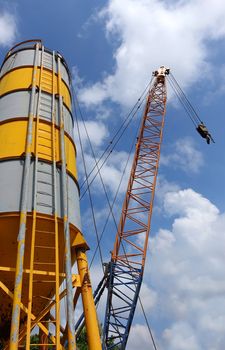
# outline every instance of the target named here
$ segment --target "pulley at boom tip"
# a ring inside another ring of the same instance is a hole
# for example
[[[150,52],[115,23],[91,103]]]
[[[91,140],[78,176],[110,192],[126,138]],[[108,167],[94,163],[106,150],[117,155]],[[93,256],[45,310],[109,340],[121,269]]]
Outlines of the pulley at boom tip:
[[[157,83],[163,83],[165,82],[165,78],[167,74],[168,76],[170,72],[170,68],[166,68],[165,66],[160,66],[158,70],[153,71],[152,75],[157,78],[156,79]]]

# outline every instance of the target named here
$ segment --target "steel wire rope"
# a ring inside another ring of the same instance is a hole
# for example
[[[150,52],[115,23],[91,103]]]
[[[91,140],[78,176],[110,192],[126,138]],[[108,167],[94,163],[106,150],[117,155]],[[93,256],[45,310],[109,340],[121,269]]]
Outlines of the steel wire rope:
[[[75,102],[73,98],[73,100],[74,109],[76,124],[77,124],[78,136],[81,149],[82,160],[84,168],[85,176],[87,180],[87,186],[89,197],[91,208],[92,215],[94,226],[95,233],[99,250],[99,252],[102,268],[104,274],[103,261],[103,260],[101,248],[99,242],[99,237],[97,227],[94,210],[92,198],[90,188],[89,181],[87,177],[87,169],[85,160],[84,156],[84,152],[82,143],[81,138],[79,126],[77,112],[76,114]]]
[[[97,240],[97,246],[94,253],[91,263],[92,264],[97,251],[101,252],[100,243],[101,240],[110,215],[111,214],[113,218],[114,223],[117,229],[117,224],[112,209],[113,208],[109,201],[109,199],[100,171],[101,168],[99,168],[93,149],[86,127],[84,120],[83,115],[80,108],[78,100],[76,97],[74,90],[73,91],[74,97],[73,101],[76,99],[79,109],[80,114],[85,130],[91,149],[97,168],[97,172],[96,176],[99,174],[101,181],[105,194],[110,210],[105,224],[102,232],[100,238],[97,231],[96,231],[98,239]],[[86,168],[86,164],[84,160],[84,155],[83,148],[80,135],[80,131],[79,129],[75,103],[74,104],[74,108],[76,120],[77,125],[78,129],[79,140],[81,149],[83,162],[85,169],[85,173],[86,179],[88,186],[89,197],[91,196],[90,191],[90,184],[88,184],[88,181]],[[142,302],[139,296],[139,301],[141,304],[141,306],[147,326],[150,335],[153,343],[154,349],[157,350],[153,336],[146,315]],[[120,186],[131,154],[134,143],[133,141],[131,146],[128,158],[117,190],[116,195],[113,201],[114,206],[116,198],[117,197]],[[136,112],[132,115],[132,119],[141,106],[141,105],[146,97],[145,95],[144,98],[138,106]],[[127,260],[126,251],[122,241],[121,243],[122,249]],[[103,260],[101,254],[101,262],[103,267]],[[151,81],[147,86],[151,85],[152,79]],[[92,207],[93,211],[93,203],[91,199]],[[97,230],[96,221],[95,223],[96,230]],[[132,279],[134,279],[133,275],[131,274]],[[124,132],[123,132],[119,139],[120,139]],[[104,163],[100,166],[102,167]],[[117,141],[116,145],[119,142]],[[94,181],[92,180],[91,184]],[[128,124],[129,126],[130,120]],[[127,263],[129,265],[128,260]],[[135,137],[136,139],[136,134]],[[93,217],[94,219],[94,214]],[[99,304],[99,299],[98,302]]]
[[[140,108],[147,94],[146,95],[146,90],[151,86],[152,80],[151,78],[151,80],[145,88],[141,95],[130,111],[121,125],[118,129],[110,142],[99,158],[97,162],[97,164],[98,164],[108,151],[109,151],[109,152],[106,158],[101,165],[101,167],[103,166],[118,143],[125,131],[136,114]],[[73,93],[75,97],[79,109],[81,108],[80,107],[73,87],[72,86]],[[118,135],[119,135],[118,139],[115,144],[110,151],[110,149],[110,148]],[[88,179],[96,167],[96,164],[92,169],[88,175]],[[81,185],[80,188],[81,190],[82,188],[86,182],[86,178]],[[81,194],[81,200],[87,191],[87,188],[82,195]],[[96,173],[90,184],[92,184],[97,174]],[[135,112],[133,112],[135,108],[136,108]],[[129,120],[130,116],[131,118],[130,122]],[[127,121],[127,125],[125,125],[126,123]],[[121,135],[118,134],[121,133]]]
[[[112,139],[109,143],[108,145],[101,155],[98,160],[98,164],[100,161],[104,156],[107,152],[110,147],[114,141],[114,140],[119,133],[126,122],[128,118],[126,118],[119,129],[118,129],[116,133]],[[96,167],[96,164],[92,169],[88,175],[89,178],[91,174],[92,174]],[[80,187],[81,190],[86,182],[86,180],[84,180]],[[133,107],[131,113],[130,111],[129,116],[133,111],[135,107]]]
[[[170,74],[172,79],[175,83],[178,89],[186,102],[186,103],[189,107],[190,111],[193,112],[194,116],[195,116],[195,120],[199,122],[202,122],[199,116],[198,115],[198,114],[191,103],[182,89],[172,73]]]
[[[168,77],[168,81],[171,87],[175,93],[175,94],[183,107],[187,114],[187,115],[190,119],[195,127],[197,126],[197,124],[195,120],[193,118],[191,113],[190,112],[190,111],[182,99],[181,96],[178,91],[172,80],[171,81]]]
[[[97,247],[99,251],[100,253],[101,251],[100,242],[95,219],[94,213],[93,202],[92,203],[90,188],[87,177],[86,164],[84,159],[84,155],[82,141],[81,142],[80,132],[79,128],[77,115],[75,105],[74,103],[74,107],[77,126],[78,128],[79,140],[82,153],[82,156],[85,169],[85,175],[87,180],[89,196],[91,204],[92,210],[92,214],[94,222],[95,229],[97,238]],[[80,106],[79,109],[80,115],[84,125],[85,130],[91,149],[94,160],[95,160],[98,172],[97,174],[99,174],[101,181],[105,194],[110,210],[110,214],[112,215],[114,223],[117,230],[117,225],[114,214],[113,215],[112,207],[110,204],[106,189],[100,172],[96,159],[91,142],[85,124],[82,112],[81,111]],[[101,252],[101,260],[103,270],[103,274],[104,272],[102,254]],[[123,241],[122,243],[121,241],[123,249],[125,255],[126,254],[125,249],[123,245]],[[79,107],[79,103],[77,99],[77,101]],[[118,330],[118,326],[116,324],[116,326]],[[75,101],[75,98],[72,100]]]
[[[146,96],[145,96],[137,107],[137,108],[133,113],[130,120],[128,122],[126,126],[122,131],[119,137],[116,141],[114,145],[111,150],[110,149],[108,154],[102,163],[99,168],[101,170],[104,165],[112,153],[118,143],[132,121],[135,116],[139,110],[142,104],[145,99]],[[97,171],[91,180],[89,184],[90,186],[98,175],[98,172]],[[87,191],[87,187],[84,192],[81,195],[80,199],[82,200]]]
[[[112,205],[110,203],[109,199],[104,182],[98,165],[97,162],[92,145],[85,123],[81,110],[79,107],[80,116],[84,126],[85,131],[87,136],[91,151],[93,157],[97,168],[97,174],[99,175],[100,179],[105,195],[109,208],[109,215],[111,214],[116,228],[117,230],[117,225],[115,217],[112,209]],[[126,250],[125,250],[123,242],[121,240],[121,244],[125,257],[126,255]],[[98,247],[100,244],[100,239],[102,238],[102,234],[100,238],[98,241]],[[118,335],[119,333],[118,324],[117,326],[116,324]],[[133,141],[132,146],[130,153],[131,153],[133,146],[134,142]],[[78,101],[77,99],[77,103],[79,103]],[[136,138],[136,135],[135,136]]]
[[[85,124],[82,112],[80,108],[78,99],[76,98],[77,103],[79,108],[79,112],[84,126],[85,130],[90,146],[92,153],[94,159],[96,164],[97,170],[96,176],[99,174],[100,179],[102,184],[107,201],[108,205],[110,209],[110,212],[112,216],[116,228],[117,230],[117,225],[115,217],[112,210],[112,206],[111,206],[107,192],[101,175],[99,166],[98,166],[97,162],[89,136]],[[121,240],[122,249],[123,247],[124,254],[126,257],[126,252],[122,241]],[[135,113],[136,114],[139,108],[140,108],[143,101],[138,105],[137,111],[136,109]],[[100,241],[98,241],[98,246],[100,243]],[[75,92],[73,90],[73,92],[75,96]],[[76,106],[74,104],[74,110]],[[76,95],[75,97],[74,95],[74,101],[75,99]],[[143,100],[147,97],[145,96]],[[127,260],[128,266],[129,264]],[[103,165],[102,163],[101,168]],[[152,79],[151,80],[152,82]],[[77,118],[77,115],[76,116]]]
[[[95,156],[91,141],[86,127],[83,115],[80,108],[79,107],[80,116],[84,126],[85,132],[87,136],[91,151],[93,157],[97,168],[97,175],[99,175],[101,182],[105,195],[109,208],[110,209],[108,217],[109,217],[111,213],[116,229],[117,229],[117,223],[114,214],[112,210],[120,188],[125,171],[127,167],[130,157],[135,141],[136,137],[137,137],[137,133],[136,133],[130,148],[126,164],[125,165],[121,178],[120,182],[118,187],[112,204],[110,204],[110,202],[105,185],[97,162],[96,156]],[[106,225],[104,225],[103,232],[102,232],[100,237],[102,238],[102,235],[104,232]],[[106,223],[107,225],[108,219],[108,218],[107,218]],[[77,99],[77,103],[79,103],[78,101]],[[99,239],[99,243],[100,245],[100,241]]]
[[[153,344],[154,350],[158,350],[158,349],[156,345],[155,338],[154,340],[153,334],[151,330],[151,328],[148,321],[145,310],[144,309],[143,304],[140,297],[138,297],[139,302],[144,316],[146,324],[147,324],[148,331],[149,333]]]
[[[135,136],[130,148],[130,149],[126,163],[121,176],[119,184],[117,188],[116,193],[114,197],[113,201],[111,205],[112,209],[113,209],[114,206],[120,189],[125,173],[129,162],[133,147],[135,143],[137,133]],[[107,217],[106,221],[103,227],[103,229],[100,236],[100,243],[102,239],[106,228],[111,214],[111,210],[110,210]],[[97,246],[95,250],[95,251],[92,257],[90,264],[90,269],[95,258],[97,251]]]
[[[98,161],[98,162],[103,158],[105,154],[108,150],[114,141],[117,136],[120,132],[122,128],[125,124],[126,122],[129,118],[135,108],[138,104],[139,102],[142,98],[146,91],[149,87],[151,85],[152,79],[151,80],[147,85],[142,93],[135,104],[134,105],[130,111],[127,115],[120,127],[117,130],[113,137],[104,151],[100,157]],[[88,178],[94,170],[96,166],[94,166],[90,173],[88,174]],[[82,184],[81,185],[80,187],[81,189],[86,182],[86,178]]]

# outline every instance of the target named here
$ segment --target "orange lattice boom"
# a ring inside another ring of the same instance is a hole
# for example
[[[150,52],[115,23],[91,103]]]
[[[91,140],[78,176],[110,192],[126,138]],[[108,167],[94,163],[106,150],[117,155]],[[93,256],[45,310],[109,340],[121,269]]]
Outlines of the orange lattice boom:
[[[138,298],[141,285],[142,282],[150,229],[154,197],[158,170],[166,107],[166,77],[169,73],[169,70],[163,66],[153,73],[154,79],[148,95],[144,112],[143,119],[138,138],[132,167],[127,190],[123,206],[113,251],[109,268],[109,277],[108,294],[106,312],[104,330],[104,349],[112,349],[117,347],[120,349],[125,349]],[[115,341],[112,346],[112,339]]]

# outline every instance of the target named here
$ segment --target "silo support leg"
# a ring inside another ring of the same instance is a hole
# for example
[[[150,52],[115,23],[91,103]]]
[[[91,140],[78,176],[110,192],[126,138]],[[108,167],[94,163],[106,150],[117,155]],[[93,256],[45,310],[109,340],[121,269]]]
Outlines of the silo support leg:
[[[35,322],[36,320],[36,323],[32,326],[37,325],[42,331],[44,334],[49,335],[49,330],[40,322],[45,315],[45,313],[43,316],[36,318],[36,316],[32,314],[31,315],[32,321]],[[0,287],[12,300],[13,298],[13,294],[4,283],[0,281]],[[24,329],[24,330],[21,331],[19,335],[19,343],[26,335],[26,325]],[[28,313],[28,309],[26,307],[21,301],[20,303],[20,309],[24,311],[26,313]],[[52,341],[55,345],[56,341],[54,336],[50,336],[51,341]],[[8,350],[8,347],[7,348]]]
[[[102,349],[101,345],[99,328],[96,311],[93,296],[90,279],[89,275],[88,264],[86,254],[83,250],[80,249],[76,251],[77,264],[78,266],[78,271],[80,275],[81,285],[81,291],[85,321],[86,330],[87,334],[88,348],[90,350],[100,350]]]

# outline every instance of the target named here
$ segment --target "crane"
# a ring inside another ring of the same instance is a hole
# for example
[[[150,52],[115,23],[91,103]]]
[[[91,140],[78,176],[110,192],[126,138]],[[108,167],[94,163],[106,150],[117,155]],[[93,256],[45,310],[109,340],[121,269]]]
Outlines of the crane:
[[[153,72],[153,80],[150,86],[148,93],[135,150],[134,157],[120,219],[110,262],[105,265],[105,273],[94,294],[95,303],[97,305],[106,287],[107,289],[107,298],[102,340],[102,344],[103,350],[125,350],[136,307],[138,300],[143,277],[150,230],[156,184],[160,155],[166,109],[167,93],[167,88],[166,84],[167,80],[174,91],[200,136],[206,139],[207,143],[214,142],[213,138],[184,93],[168,67],[162,66],[159,69]],[[75,328],[78,336],[83,326],[82,323],[84,316],[82,315],[78,321]],[[98,161],[88,176],[89,177],[95,169],[100,173],[100,168],[104,165],[105,159],[100,166],[98,166]],[[113,150],[107,148],[109,156]],[[106,150],[100,158],[101,160],[105,156]],[[91,184],[97,175],[96,173],[91,182]]]
[[[129,333],[137,303],[142,282],[146,257],[153,205],[160,155],[160,151],[163,133],[167,94],[166,83],[166,77],[171,71],[162,65],[157,71],[153,72],[154,80],[149,92],[137,141],[135,153],[129,180],[115,241],[114,248],[111,254],[111,260],[108,267],[108,287],[103,336],[103,350],[116,348],[125,349],[127,342]]]

